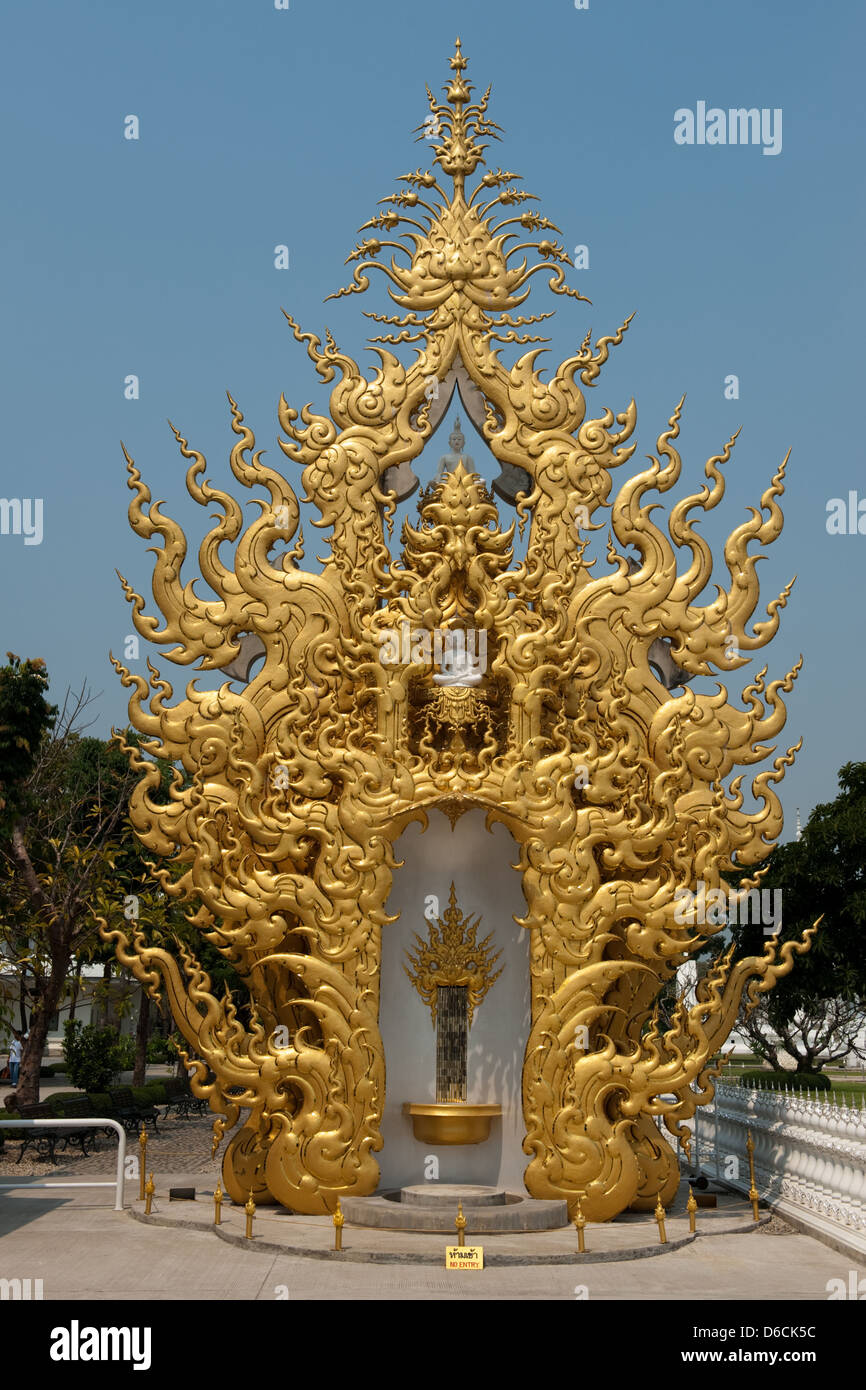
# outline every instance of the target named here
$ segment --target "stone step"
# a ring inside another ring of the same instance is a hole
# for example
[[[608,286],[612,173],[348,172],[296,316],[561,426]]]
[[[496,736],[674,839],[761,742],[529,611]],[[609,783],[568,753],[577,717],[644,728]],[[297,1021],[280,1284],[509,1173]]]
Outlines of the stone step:
[[[347,1225],[396,1231],[411,1231],[433,1233],[450,1233],[457,1244],[456,1221],[458,1200],[464,1200],[465,1231],[467,1240],[486,1234],[498,1232],[524,1232],[562,1229],[569,1224],[566,1201],[541,1200],[504,1192],[504,1201],[469,1206],[462,1197],[441,1203],[422,1205],[401,1201],[401,1190],[369,1197],[342,1197],[341,1206]],[[481,1189],[499,1197],[498,1189]],[[453,1192],[472,1190],[454,1185]]]
[[[504,1206],[508,1200],[505,1189],[498,1189],[479,1185],[430,1183],[402,1187],[398,1193],[401,1204],[431,1208],[445,1207],[456,1212],[458,1202],[462,1201],[464,1209],[492,1206]]]

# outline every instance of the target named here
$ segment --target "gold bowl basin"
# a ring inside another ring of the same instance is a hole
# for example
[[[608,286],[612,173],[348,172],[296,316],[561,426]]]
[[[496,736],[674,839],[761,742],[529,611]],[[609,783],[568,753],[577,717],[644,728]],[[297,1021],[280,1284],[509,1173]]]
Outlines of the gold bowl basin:
[[[415,1138],[421,1142],[435,1145],[460,1144],[478,1144],[489,1138],[491,1121],[502,1114],[501,1106],[494,1104],[471,1104],[463,1102],[446,1103],[403,1103],[403,1113],[411,1117]]]

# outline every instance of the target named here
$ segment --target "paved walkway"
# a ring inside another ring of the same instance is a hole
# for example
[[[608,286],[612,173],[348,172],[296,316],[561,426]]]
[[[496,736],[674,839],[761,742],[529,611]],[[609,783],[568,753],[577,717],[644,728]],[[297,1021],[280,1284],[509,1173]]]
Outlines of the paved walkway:
[[[607,1264],[492,1265],[479,1272],[450,1273],[441,1265],[361,1264],[338,1257],[310,1258],[226,1243],[206,1225],[203,1230],[147,1225],[126,1212],[113,1212],[108,1191],[29,1191],[25,1188],[0,1196],[0,1277],[42,1278],[45,1300],[276,1300],[398,1300],[531,1298],[535,1300],[658,1300],[827,1300],[828,1279],[850,1280],[852,1262],[805,1235],[785,1232],[780,1222],[739,1234],[704,1231],[696,1241],[651,1259],[615,1259]],[[322,1245],[332,1243],[328,1220],[263,1215],[257,1222],[266,1239],[274,1222],[301,1223],[296,1229],[318,1229]],[[159,1188],[201,1183],[192,1172],[166,1174]],[[588,1247],[602,1242],[603,1227],[588,1226]],[[138,1184],[128,1183],[127,1204],[137,1206]],[[226,1211],[229,1221],[240,1232],[240,1212]],[[348,1248],[362,1233],[345,1227]],[[161,1194],[156,1204],[164,1213],[169,1204]],[[363,1237],[387,1238],[388,1232],[363,1233]],[[446,1242],[431,1236],[414,1239]],[[210,1200],[199,1211],[210,1212]]]
[[[334,1251],[335,1232],[331,1216],[298,1216],[277,1206],[263,1206],[256,1210],[252,1240],[247,1243],[245,1210],[223,1200],[220,1227],[214,1230],[212,1186],[197,1189],[196,1201],[172,1201],[168,1197],[169,1188],[182,1185],[182,1179],[166,1178],[157,1186],[150,1216],[146,1218],[140,1201],[132,1202],[131,1215],[149,1225],[209,1232],[217,1239],[247,1249],[266,1249],[279,1254],[320,1259],[336,1264],[359,1262],[443,1266],[445,1247],[457,1243],[456,1230],[438,1234],[356,1226],[346,1219],[341,1252]],[[736,1196],[722,1195],[718,1210],[702,1212],[698,1232],[691,1233],[686,1207],[688,1186],[683,1184],[677,1199],[665,1216],[666,1242],[660,1243],[658,1226],[652,1214],[625,1213],[614,1222],[587,1225],[585,1253],[580,1253],[574,1227],[530,1233],[473,1233],[473,1210],[466,1208],[466,1244],[483,1246],[485,1267],[560,1264],[583,1267],[603,1262],[666,1258],[676,1250],[697,1240],[731,1234],[758,1234],[749,1206]],[[790,1228],[776,1221],[772,1233],[790,1233]],[[760,1217],[762,1228],[773,1221],[767,1212]]]
[[[0,1278],[42,1278],[45,1299],[245,1300],[394,1299],[576,1299],[776,1300],[827,1300],[829,1280],[849,1281],[853,1267],[861,1279],[866,1270],[809,1237],[793,1232],[777,1219],[755,1229],[746,1202],[723,1197],[718,1213],[698,1212],[699,1238],[644,1259],[616,1258],[622,1247],[658,1250],[654,1222],[649,1214],[587,1228],[588,1261],[578,1261],[574,1230],[523,1236],[483,1237],[485,1255],[523,1251],[560,1260],[546,1264],[489,1265],[480,1272],[449,1272],[444,1269],[445,1238],[343,1228],[347,1259],[330,1252],[334,1232],[329,1218],[302,1218],[262,1208],[256,1219],[256,1240],[248,1244],[241,1238],[243,1215],[227,1201],[222,1209],[231,1243],[212,1231],[210,1196],[218,1169],[209,1159],[210,1120],[169,1121],[164,1135],[151,1137],[148,1165],[155,1173],[154,1221],[172,1221],[172,1226],[145,1223],[130,1212],[113,1212],[111,1190],[17,1190],[0,1193]],[[67,1160],[64,1173],[71,1177],[113,1176],[114,1145],[86,1159]],[[357,1263],[361,1248],[399,1256],[404,1248],[441,1263]],[[195,1186],[201,1195],[195,1204],[167,1202],[168,1186]],[[672,1241],[688,1234],[685,1216],[674,1213],[667,1220]],[[126,1183],[125,1203],[140,1213],[137,1179]],[[609,1262],[593,1262],[592,1254],[605,1251]],[[310,1254],[288,1253],[305,1245]],[[129,1153],[138,1155],[134,1138]],[[17,1169],[6,1161],[7,1174]]]
[[[109,1207],[107,1193],[30,1193],[24,1190],[0,1197],[0,1277],[43,1278],[44,1298],[78,1301],[110,1299],[150,1300],[397,1299],[557,1299],[804,1300],[826,1300],[829,1279],[849,1279],[850,1262],[807,1236],[755,1232],[708,1236],[658,1258],[597,1264],[489,1267],[479,1272],[454,1273],[431,1265],[381,1265],[306,1258],[238,1247],[220,1240],[212,1232],[147,1225]],[[180,1185],[185,1175],[170,1175]]]
[[[164,1171],[169,1167],[176,1171],[184,1170],[199,1177],[204,1173],[216,1180],[219,1174],[219,1155],[215,1163],[211,1158],[213,1116],[182,1119],[172,1118],[158,1121],[159,1133],[155,1132],[152,1125],[147,1126],[148,1136],[147,1167]],[[0,1175],[15,1176],[23,1173],[43,1178],[62,1172],[74,1177],[114,1176],[117,1151],[116,1141],[98,1139],[96,1148],[85,1159],[76,1149],[58,1150],[58,1163],[53,1166],[36,1158],[33,1150],[29,1150],[19,1166],[17,1161],[20,1148],[18,1140],[7,1140],[4,1151],[0,1155]],[[127,1156],[140,1154],[137,1134],[127,1134]]]

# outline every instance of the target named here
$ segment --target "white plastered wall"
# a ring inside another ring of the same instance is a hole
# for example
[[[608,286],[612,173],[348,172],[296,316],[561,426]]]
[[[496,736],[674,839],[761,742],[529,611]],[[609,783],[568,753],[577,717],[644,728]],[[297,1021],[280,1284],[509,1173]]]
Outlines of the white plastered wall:
[[[524,1192],[523,1172],[529,1160],[522,1150],[524,1131],[521,1100],[521,1078],[530,1014],[528,933],[513,921],[526,910],[518,872],[512,868],[519,850],[505,826],[497,822],[488,833],[482,810],[466,812],[453,829],[444,814],[433,809],[426,832],[413,822],[395,844],[395,857],[405,865],[396,871],[386,911],[402,915],[383,929],[380,1023],[386,1059],[386,1101],[382,1130],[385,1148],[377,1155],[381,1170],[380,1190],[423,1182],[433,1166],[427,1160],[432,1154],[439,1162],[439,1181],[504,1186],[517,1193]],[[438,898],[440,915],[447,909],[452,879],[455,883],[458,906],[464,915],[481,915],[477,941],[492,931],[502,973],[476,1011],[469,1039],[467,1100],[502,1105],[503,1117],[493,1121],[490,1139],[480,1145],[435,1147],[415,1141],[410,1119],[402,1114],[402,1103],[435,1101],[435,1037],[430,1014],[405,973],[406,951],[414,947],[416,933],[426,937],[425,900],[431,894]]]

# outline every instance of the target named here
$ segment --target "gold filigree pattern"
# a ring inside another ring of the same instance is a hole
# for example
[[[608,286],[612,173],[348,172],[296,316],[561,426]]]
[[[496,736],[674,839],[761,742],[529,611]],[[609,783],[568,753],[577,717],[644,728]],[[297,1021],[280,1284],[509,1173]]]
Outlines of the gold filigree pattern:
[[[455,883],[451,883],[449,906],[443,916],[431,921],[427,941],[416,933],[416,954],[406,953],[412,969],[404,965],[405,972],[422,999],[430,1008],[434,1029],[437,1015],[437,994],[439,986],[462,986],[467,988],[467,1022],[471,1029],[475,1010],[502,972],[502,968],[494,973],[493,968],[501,953],[492,954],[492,932],[479,943],[476,939],[480,918],[464,917],[457,905]]]
[[[198,552],[207,598],[181,579],[188,543],[127,456],[133,531],[156,546],[153,591],[161,619],[123,579],[136,629],[178,665],[226,674],[216,691],[190,680],[181,698],[151,664],[147,680],[116,663],[143,746],[127,750],[141,774],[130,814],[168,893],[190,903],[190,920],[245,979],[255,1006],[247,1027],[193,959],[150,946],[143,931],[111,932],[119,957],[154,991],[162,979],[179,1029],[201,1060],[193,1086],[216,1113],[215,1142],[244,1115],[223,1159],[224,1184],[234,1200],[277,1201],[299,1212],[334,1211],[339,1195],[376,1190],[386,1067],[378,1022],[381,946],[397,836],[432,807],[481,806],[517,840],[530,948],[532,1020],[523,1073],[527,1189],[536,1196],[564,1198],[593,1222],[670,1199],[679,1178],[673,1154],[653,1120],[663,1115],[672,1134],[712,1095],[713,1060],[734,1024],[741,998],[769,990],[811,938],[733,963],[728,951],[662,1035],[653,1008],[660,989],[718,928],[681,925],[674,916],[678,889],[724,886],[723,874],[764,860],[783,824],[776,786],[797,749],[784,751],[751,784],[758,809],[747,809],[740,768],[771,757],[797,670],[767,683],[765,667],[743,691],[743,705],[688,688],[694,678],[737,670],[775,635],[790,584],[752,627],[759,596],[754,550],[780,535],[784,465],[722,552],[730,581],[702,604],[714,559],[693,518],[718,506],[735,437],[705,465],[707,484],[672,505],[665,530],[652,514],[680,477],[679,402],[649,462],[612,496],[612,471],[632,458],[635,405],[589,417],[585,395],[629,326],[580,348],[543,381],[534,346],[507,366],[497,345],[539,342],[516,331],[546,314],[511,316],[541,269],[555,295],[583,298],[563,282],[568,255],[545,234],[556,227],[532,209],[494,220],[527,200],[510,171],[476,172],[497,129],[487,115],[489,91],[473,103],[459,41],[444,103],[429,97],[439,176],[416,170],[362,231],[400,231],[400,241],[368,236],[356,248],[350,294],[367,291],[371,269],[383,272],[400,315],[371,317],[400,330],[377,338],[379,366],[367,377],[326,331],[325,343],[287,319],[331,393],[328,416],[280,402],[281,445],[331,538],[321,574],[303,572],[297,494],[282,474],[266,466],[232,397],[230,469],[240,486],[265,490],[260,514],[245,528],[240,504],[205,478],[206,460],[176,431],[191,497],[217,515]],[[495,458],[530,480],[515,505],[529,532],[526,558],[517,565],[488,489],[461,465],[422,497],[418,527],[405,526],[402,561],[385,544],[396,496],[382,481],[419,456],[436,423],[432,382],[459,378],[474,391],[484,440]],[[487,669],[461,716],[459,693],[440,698],[421,649],[384,661],[382,635],[406,622],[414,633],[474,629],[486,635]],[[599,512],[610,526],[606,566],[585,554]],[[180,767],[165,799],[155,758]],[[418,344],[406,366],[384,344]]]

